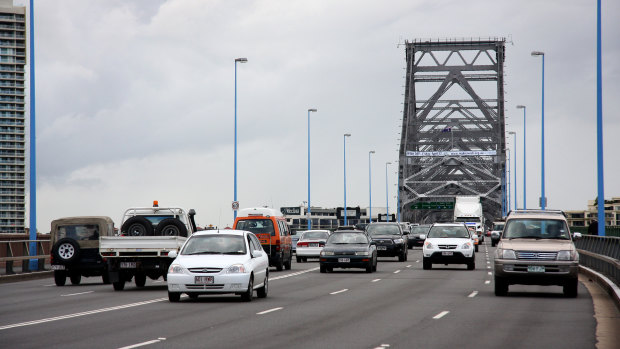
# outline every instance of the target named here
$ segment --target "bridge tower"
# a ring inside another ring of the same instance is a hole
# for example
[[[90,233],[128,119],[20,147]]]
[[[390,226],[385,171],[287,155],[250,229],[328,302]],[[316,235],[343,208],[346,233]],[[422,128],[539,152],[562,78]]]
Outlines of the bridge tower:
[[[399,190],[402,221],[429,223],[436,221],[451,221],[453,213],[452,207],[455,196],[480,196],[486,221],[502,216],[504,205],[506,158],[503,67],[505,48],[505,39],[428,41],[418,40],[406,43],[406,82],[399,157]]]

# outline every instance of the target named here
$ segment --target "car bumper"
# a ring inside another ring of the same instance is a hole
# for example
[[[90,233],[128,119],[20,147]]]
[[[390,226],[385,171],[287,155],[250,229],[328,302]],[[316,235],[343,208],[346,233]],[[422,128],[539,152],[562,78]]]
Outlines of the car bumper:
[[[380,257],[392,257],[401,255],[406,248],[407,247],[403,244],[396,244],[392,245],[376,245],[377,251],[377,256]],[[384,249],[381,248],[386,248]]]
[[[496,259],[494,265],[495,277],[504,279],[510,284],[539,285],[562,285],[568,280],[572,280],[578,278],[578,273],[579,265],[577,261],[536,261],[510,260]],[[536,267],[545,267],[543,271]],[[534,272],[534,268],[538,269]]]
[[[330,268],[364,268],[368,267],[371,262],[372,264],[372,256],[330,256],[328,257],[322,256],[319,261],[321,266],[324,266]],[[350,262],[343,262],[342,259],[344,258],[348,258]]]
[[[432,263],[443,264],[464,264],[470,262],[473,256],[473,251],[433,251],[435,252],[430,253],[424,252],[424,258]],[[450,253],[448,252],[452,252],[452,255],[447,255],[444,253]]]
[[[425,240],[413,238],[409,240],[409,245],[416,246],[423,246]]]
[[[213,284],[205,285],[195,283],[195,276],[208,276],[204,274],[168,274],[167,277],[168,291],[171,292],[192,293],[209,294],[238,293],[247,291],[250,274],[245,273],[243,274],[218,274],[214,275],[214,280]]]
[[[299,257],[319,257],[321,252],[323,249],[323,247],[305,247],[301,248],[298,248],[296,254]]]

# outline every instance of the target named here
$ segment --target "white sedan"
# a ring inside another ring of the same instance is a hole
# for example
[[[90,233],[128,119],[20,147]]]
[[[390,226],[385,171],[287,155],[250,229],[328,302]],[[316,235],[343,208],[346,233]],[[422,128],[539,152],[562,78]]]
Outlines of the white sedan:
[[[182,293],[186,293],[191,299],[195,299],[202,294],[222,294],[233,293],[241,296],[243,301],[251,301],[255,289],[259,298],[266,298],[268,290],[269,266],[268,257],[263,250],[257,237],[252,232],[237,230],[211,230],[196,232],[185,242],[179,253],[171,250],[169,257],[176,258],[169,268],[167,276],[169,302],[178,302]]]
[[[307,261],[307,258],[319,258],[321,253],[330,234],[330,231],[326,230],[309,230],[303,232],[298,242],[297,241],[296,258],[298,263]]]
[[[423,269],[427,270],[432,268],[432,264],[466,264],[469,271],[475,269],[475,265],[474,242],[471,234],[463,223],[435,223],[429,231],[423,246]]]

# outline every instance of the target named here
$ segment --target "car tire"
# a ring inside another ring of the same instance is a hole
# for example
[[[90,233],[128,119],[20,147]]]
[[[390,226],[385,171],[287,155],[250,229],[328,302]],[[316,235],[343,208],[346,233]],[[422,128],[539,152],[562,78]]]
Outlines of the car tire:
[[[498,296],[506,296],[508,292],[509,286],[507,281],[501,278],[495,277],[494,280],[494,287],[495,295]]]
[[[161,221],[157,224],[157,228],[155,230],[155,235],[160,236],[176,236],[187,237],[187,229],[183,223],[179,219],[175,218],[166,218]]]
[[[146,280],[146,274],[142,273],[136,273],[136,275],[134,277],[134,281],[136,286],[140,288],[142,288],[145,286]]]
[[[291,270],[292,262],[292,255],[293,254],[289,255],[289,257],[285,263],[284,261],[284,268],[287,270]]]
[[[260,298],[266,298],[268,294],[268,282],[269,276],[268,271],[267,269],[265,277],[264,284],[263,286],[257,289],[257,297]]]
[[[64,263],[71,263],[77,261],[79,257],[80,252],[80,248],[78,244],[74,239],[68,238],[62,238],[55,243],[52,248],[52,253],[54,258]]]
[[[179,302],[180,300],[181,293],[177,292],[172,292],[168,291],[168,298],[170,302]]]
[[[377,267],[378,261],[376,257],[375,256],[374,261],[373,272],[376,272],[377,271]]]
[[[368,265],[367,265],[365,269],[366,273],[372,273],[373,269],[373,265],[372,260],[370,260]]]
[[[320,273],[326,273],[327,271],[326,272],[326,267],[322,265],[320,265]]]
[[[405,249],[404,260],[407,261],[408,261],[408,251],[409,250]]]
[[[245,302],[250,302],[252,301],[254,289],[253,288],[253,276],[252,277],[251,275],[248,283],[248,287],[247,291],[241,294],[241,300]]]
[[[113,282],[113,287],[115,291],[122,291],[124,288],[125,284],[125,280],[123,280],[119,281]]]
[[[401,262],[405,261],[405,256],[402,254],[398,256],[398,261]]]
[[[278,271],[282,271],[284,268],[283,262],[282,258],[279,258],[276,265],[276,270]]]
[[[147,219],[141,216],[135,216],[130,218],[125,221],[121,227],[121,234],[127,236],[152,236],[154,231],[152,223]]]
[[[69,273],[69,277],[72,285],[79,285],[81,281],[81,274],[78,272],[77,272],[74,271]]]
[[[65,271],[57,270],[54,271],[54,276],[55,284],[58,286],[64,286],[66,283],[66,276],[67,276]]]
[[[566,282],[563,286],[563,292],[566,297],[571,298],[576,298],[578,295],[578,280],[576,277],[575,279],[571,279],[567,281]]]
[[[493,248],[494,247],[496,246],[496,242],[494,241],[493,240],[491,244]]]
[[[424,257],[423,259],[423,268],[424,270],[428,270],[432,269],[432,263],[426,259]]]
[[[475,270],[475,256],[476,255],[472,256],[471,261],[467,263],[467,270]]]
[[[302,258],[300,257],[296,257],[296,259],[297,263],[301,263],[302,262]]]
[[[474,250],[476,252],[480,251],[479,250],[479,245],[475,245]]]

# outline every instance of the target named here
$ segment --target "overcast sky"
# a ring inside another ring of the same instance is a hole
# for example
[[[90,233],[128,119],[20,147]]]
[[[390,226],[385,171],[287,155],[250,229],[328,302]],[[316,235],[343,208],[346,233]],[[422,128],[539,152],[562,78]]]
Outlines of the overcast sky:
[[[198,225],[227,225],[232,224],[234,99],[234,58],[247,57],[249,62],[238,66],[238,198],[242,206],[297,206],[307,199],[307,108],[319,109],[311,117],[312,205],[327,207],[343,206],[343,133],[353,134],[347,141],[347,204],[368,207],[368,151],[373,149],[373,206],[385,206],[385,161],[397,161],[404,86],[405,50],[399,43],[418,38],[507,37],[505,75],[507,129],[518,132],[517,157],[522,156],[523,118],[517,104],[527,105],[527,176],[528,208],[536,207],[540,193],[540,140],[541,60],[530,56],[531,50],[545,51],[546,190],[550,209],[583,209],[597,194],[596,171],[596,2],[587,0],[531,0],[508,1],[486,0],[404,0],[398,1],[274,0],[252,1],[204,0],[59,0],[35,2],[38,229],[46,233],[54,218],[77,215],[108,215],[119,225],[122,211],[129,206],[150,206],[152,202],[196,209]],[[603,84],[606,198],[620,195],[620,115],[620,1],[603,0]],[[395,207],[396,166],[389,168],[390,207]],[[518,164],[519,202],[522,198],[522,157]],[[15,5],[24,5],[26,0],[15,0]]]

